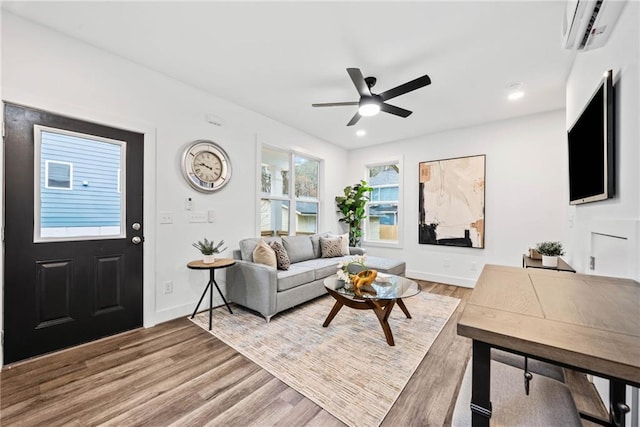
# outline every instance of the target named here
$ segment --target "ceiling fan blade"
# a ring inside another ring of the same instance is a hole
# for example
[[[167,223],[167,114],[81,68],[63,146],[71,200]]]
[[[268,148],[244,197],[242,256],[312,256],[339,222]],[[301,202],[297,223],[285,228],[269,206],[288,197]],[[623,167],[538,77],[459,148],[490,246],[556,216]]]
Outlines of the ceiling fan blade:
[[[405,118],[412,114],[412,111],[407,110],[399,107],[384,103],[383,102],[380,106],[381,111],[382,111],[399,116]]]
[[[371,93],[369,88],[365,81],[364,77],[360,69],[356,68],[347,68],[347,71],[353,82],[360,96],[366,96],[370,97]]]
[[[359,112],[356,112],[356,113],[353,117],[349,122],[347,125],[348,126],[352,126],[356,124],[360,119],[362,117]]]
[[[354,101],[352,102],[345,102],[325,103],[318,103],[312,104],[312,107],[324,107],[345,106],[350,106],[359,105],[359,101]]]
[[[427,74],[411,81],[388,90],[377,95],[384,101],[388,100],[406,93],[428,85],[432,82]]]

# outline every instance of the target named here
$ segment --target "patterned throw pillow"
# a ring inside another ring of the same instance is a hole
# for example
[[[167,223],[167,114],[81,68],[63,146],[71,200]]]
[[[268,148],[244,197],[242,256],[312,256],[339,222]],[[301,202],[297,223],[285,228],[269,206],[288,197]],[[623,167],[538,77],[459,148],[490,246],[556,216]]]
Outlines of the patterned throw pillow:
[[[290,266],[290,260],[286,251],[283,245],[277,241],[269,242],[269,245],[274,252],[275,252],[277,267],[278,270],[288,270]]]
[[[327,237],[320,237],[321,257],[324,258],[338,257],[342,256],[342,239],[339,237],[335,237],[331,238]]]
[[[264,264],[269,266],[276,267],[277,266],[276,257],[274,250],[268,245],[264,239],[261,239],[257,246],[253,249],[253,258],[254,262]]]
[[[331,234],[327,237],[334,238],[338,237],[341,238],[341,248],[342,256],[346,256],[350,255],[349,244],[349,235],[350,234],[346,233],[341,235],[335,235]]]

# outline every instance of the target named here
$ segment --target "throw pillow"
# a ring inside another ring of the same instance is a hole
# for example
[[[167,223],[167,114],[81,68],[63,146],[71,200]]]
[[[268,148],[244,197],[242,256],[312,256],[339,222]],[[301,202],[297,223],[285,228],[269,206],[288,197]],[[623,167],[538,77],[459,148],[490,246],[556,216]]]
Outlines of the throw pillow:
[[[275,253],[277,266],[277,270],[288,270],[290,266],[290,260],[286,251],[284,247],[281,243],[273,241],[268,244]]]
[[[268,245],[264,239],[261,239],[257,246],[254,249],[252,254],[254,262],[263,264],[274,267],[278,267],[277,266],[275,251]]]
[[[335,235],[331,234],[328,236],[333,238],[337,237],[341,238],[341,248],[342,256],[346,256],[350,255],[349,244],[349,235],[350,234],[346,233],[341,235]]]
[[[342,245],[340,237],[320,237],[321,257],[324,258],[338,257],[342,256],[342,251],[341,247]]]

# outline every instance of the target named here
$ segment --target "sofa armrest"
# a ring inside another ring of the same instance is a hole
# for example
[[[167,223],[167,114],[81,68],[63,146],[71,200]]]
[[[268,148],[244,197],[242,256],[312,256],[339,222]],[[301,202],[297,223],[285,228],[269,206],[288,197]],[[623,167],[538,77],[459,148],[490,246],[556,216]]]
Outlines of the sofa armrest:
[[[365,255],[366,253],[366,249],[359,247],[349,247],[350,256],[351,255]]]
[[[239,260],[236,260],[236,264],[227,270],[226,281],[226,289],[229,299],[234,302],[257,312],[264,316],[267,320],[276,313],[277,272],[276,268],[257,263]]]

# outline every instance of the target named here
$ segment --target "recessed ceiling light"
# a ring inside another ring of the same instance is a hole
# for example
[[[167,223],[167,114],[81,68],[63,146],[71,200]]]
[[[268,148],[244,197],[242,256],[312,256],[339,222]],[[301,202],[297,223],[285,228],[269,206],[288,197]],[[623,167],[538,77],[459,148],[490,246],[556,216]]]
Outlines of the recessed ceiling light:
[[[522,98],[524,96],[524,92],[522,91],[513,91],[515,92],[511,92],[508,96],[508,99],[512,101],[515,100]]]
[[[362,129],[356,131],[356,135],[359,137],[362,137],[366,135],[366,131]]]
[[[511,84],[507,86],[507,93],[508,91],[507,98],[511,101],[513,101],[521,98],[524,96],[524,92],[522,89],[522,83],[518,82]]]

